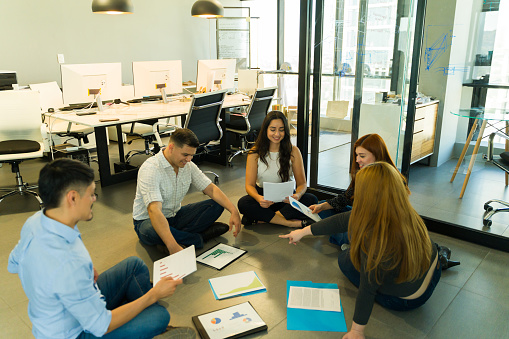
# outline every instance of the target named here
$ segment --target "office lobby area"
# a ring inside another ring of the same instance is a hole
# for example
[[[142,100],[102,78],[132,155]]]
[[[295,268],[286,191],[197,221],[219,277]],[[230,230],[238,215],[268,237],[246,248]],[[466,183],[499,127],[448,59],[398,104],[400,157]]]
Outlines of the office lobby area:
[[[164,299],[162,303],[170,312],[172,326],[192,326],[192,316],[248,301],[253,305],[268,326],[268,330],[247,336],[249,338],[340,338],[344,333],[296,331],[287,331],[286,280],[311,281],[317,283],[335,283],[339,287],[342,307],[348,328],[351,326],[357,290],[341,273],[337,264],[339,248],[329,243],[327,237],[307,237],[295,247],[277,236],[289,232],[289,228],[268,224],[245,227],[236,239],[229,233],[209,241],[197,254],[221,242],[247,250],[246,255],[220,271],[198,264],[198,270],[186,278],[172,297]],[[433,295],[424,306],[409,312],[388,311],[376,303],[365,333],[368,338],[504,338],[509,331],[509,293],[507,287],[509,273],[506,268],[509,254],[445,236],[431,233],[433,240],[452,249],[452,258],[461,261],[461,265],[445,271]],[[154,248],[141,245],[132,226],[132,204],[135,194],[136,182],[132,180],[125,183],[104,187],[97,186],[98,200],[93,206],[94,220],[77,224],[97,271],[102,272],[129,256],[137,256],[143,259],[152,273],[153,262],[164,256]],[[3,338],[31,338],[31,324],[27,314],[28,301],[17,276],[7,272],[6,265],[9,254],[18,241],[21,228],[26,219],[38,210],[38,202],[31,196],[13,196],[0,203],[0,224],[4,230],[0,242],[0,258],[4,264],[0,274],[2,285],[0,292],[0,324]],[[255,271],[267,288],[267,292],[219,301],[214,299],[208,279],[248,271]],[[235,204],[244,194],[245,156],[237,156],[231,168],[203,162],[198,165],[203,170],[213,170],[220,175],[219,186]],[[21,164],[23,178],[33,184],[46,160],[30,160]],[[11,185],[14,179],[9,167],[5,165],[0,168],[0,188]],[[190,191],[183,203],[197,202],[206,198],[202,193]],[[229,213],[224,212],[219,221],[228,222]],[[109,147],[113,154],[116,146],[113,142]],[[143,145],[135,143],[129,147],[137,148]],[[91,163],[95,170],[97,179],[97,164]]]

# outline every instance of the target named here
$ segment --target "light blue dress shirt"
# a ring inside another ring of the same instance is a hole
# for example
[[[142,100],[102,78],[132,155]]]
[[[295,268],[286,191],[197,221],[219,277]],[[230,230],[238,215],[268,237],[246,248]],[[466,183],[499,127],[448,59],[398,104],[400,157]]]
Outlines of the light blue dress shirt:
[[[32,332],[36,338],[74,338],[84,331],[89,332],[98,337],[104,335],[111,321],[111,311],[107,310],[105,301],[94,281],[93,265],[90,256],[83,243],[77,226],[71,228],[45,216],[41,210],[27,220],[22,229],[20,240],[9,256],[8,271],[19,275],[24,290],[29,300],[28,313],[33,326]]]

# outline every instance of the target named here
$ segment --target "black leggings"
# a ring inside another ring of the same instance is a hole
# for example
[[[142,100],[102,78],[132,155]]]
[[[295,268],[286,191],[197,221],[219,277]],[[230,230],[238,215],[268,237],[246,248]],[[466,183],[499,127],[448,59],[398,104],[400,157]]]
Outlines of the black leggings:
[[[301,220],[309,219],[304,214],[292,207],[288,203],[280,202],[272,204],[269,208],[263,208],[252,196],[247,195],[239,199],[238,204],[239,211],[248,218],[254,221],[262,221],[268,223],[274,218],[276,211],[278,211],[288,220],[294,219]],[[313,194],[305,193],[300,199],[299,201],[306,206],[317,204],[318,200]],[[263,195],[263,189],[257,186],[256,187],[258,194]]]

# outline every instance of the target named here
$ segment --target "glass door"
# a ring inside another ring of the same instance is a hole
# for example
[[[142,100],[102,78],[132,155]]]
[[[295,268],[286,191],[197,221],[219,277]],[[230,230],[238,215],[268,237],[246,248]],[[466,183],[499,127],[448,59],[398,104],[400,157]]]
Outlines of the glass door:
[[[314,59],[312,75],[320,81],[319,85],[313,80],[313,91],[319,90],[319,95],[315,93],[312,100],[310,120],[317,125],[312,127],[310,173],[310,183],[312,187],[330,190],[343,189],[349,185],[353,145],[358,137],[371,133],[377,133],[384,139],[391,155],[400,170],[402,166],[404,138],[406,129],[407,108],[410,102],[409,97],[416,5],[416,0],[316,0],[316,26],[320,23],[324,26],[321,31],[316,27],[312,46]],[[322,62],[315,62],[318,57]]]

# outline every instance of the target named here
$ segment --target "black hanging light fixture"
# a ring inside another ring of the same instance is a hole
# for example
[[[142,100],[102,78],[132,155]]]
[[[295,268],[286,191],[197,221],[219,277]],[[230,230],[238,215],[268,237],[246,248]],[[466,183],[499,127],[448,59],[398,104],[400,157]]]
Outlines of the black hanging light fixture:
[[[191,16],[196,17],[209,18],[207,19],[213,18],[224,17],[224,7],[219,1],[215,0],[197,0],[193,5],[191,11]]]
[[[134,9],[131,0],[92,0],[92,10],[94,13],[109,14],[132,14]]]

